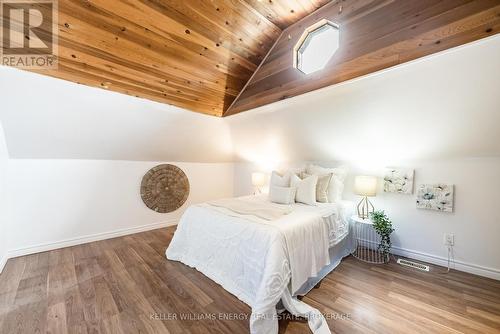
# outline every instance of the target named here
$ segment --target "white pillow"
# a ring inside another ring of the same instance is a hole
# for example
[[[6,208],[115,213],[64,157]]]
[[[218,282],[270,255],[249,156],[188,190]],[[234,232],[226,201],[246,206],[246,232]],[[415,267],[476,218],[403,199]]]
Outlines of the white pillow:
[[[273,171],[271,175],[270,182],[270,186],[289,187],[290,185],[290,181],[291,173],[287,172],[283,175],[280,175],[277,171]]]
[[[328,189],[328,202],[333,203],[335,203],[341,201],[343,196],[344,186],[344,182],[340,180],[339,176],[333,175],[330,181],[330,183]]]
[[[290,187],[283,187],[271,185],[270,188],[269,197],[270,201],[275,203],[282,204],[290,204],[295,202],[296,190],[296,188]]]
[[[306,167],[306,173],[309,174],[320,175],[329,174],[331,173],[338,177],[341,182],[344,182],[346,176],[348,172],[348,168],[345,166],[341,166],[334,168],[326,168],[321,166],[310,164]]]
[[[325,175],[318,175],[318,179],[316,187],[316,201],[322,203],[327,203],[329,202],[328,197],[328,190],[330,182],[333,176],[333,174],[327,174]],[[305,178],[310,176],[310,175],[306,173],[302,173],[301,178]]]
[[[347,174],[348,170],[346,166],[342,166],[334,168],[325,168],[320,166],[314,165],[308,165],[306,168],[306,172],[309,174],[321,175],[331,173],[333,174],[328,187],[328,202],[334,203],[342,200],[342,196],[344,188],[344,181]]]
[[[298,167],[289,167],[276,169],[276,170],[278,173],[279,174],[284,175],[287,173],[295,174],[300,175],[300,173],[305,172],[306,168],[305,164],[304,166]]]
[[[292,174],[291,179],[291,187],[297,188],[296,189],[295,201],[298,202],[310,205],[316,205],[316,186],[318,179],[318,175],[312,175],[301,180],[298,176]]]
[[[306,168],[304,167],[298,167],[296,168],[289,168],[287,171],[287,173],[291,174],[295,174],[300,177],[300,175],[306,171]]]

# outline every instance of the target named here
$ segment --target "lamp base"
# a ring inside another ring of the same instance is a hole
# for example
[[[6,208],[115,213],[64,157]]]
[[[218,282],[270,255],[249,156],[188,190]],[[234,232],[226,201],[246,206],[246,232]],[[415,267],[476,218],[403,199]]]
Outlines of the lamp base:
[[[369,201],[367,196],[366,196],[364,197],[363,197],[359,203],[358,202],[357,209],[358,217],[362,219],[366,219],[369,218],[370,213],[374,213],[374,208],[373,204]]]

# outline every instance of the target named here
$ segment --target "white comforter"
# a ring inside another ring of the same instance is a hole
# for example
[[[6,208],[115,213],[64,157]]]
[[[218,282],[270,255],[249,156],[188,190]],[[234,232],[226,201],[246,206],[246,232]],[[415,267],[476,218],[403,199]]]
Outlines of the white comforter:
[[[319,311],[292,297],[292,296],[308,278],[316,275],[320,269],[329,264],[330,227],[332,215],[338,210],[338,205],[323,205],[315,207],[297,204],[291,207],[291,212],[271,222],[251,215],[242,215],[223,207],[202,204],[189,207],[183,215],[173,238],[166,252],[167,259],[180,261],[197,269],[252,307],[252,315],[250,321],[250,333],[278,333],[278,324],[276,314],[276,305],[281,299],[284,305],[292,314],[308,317],[310,329],[315,333],[330,333],[325,320]],[[268,201],[262,197],[252,197],[248,200]]]

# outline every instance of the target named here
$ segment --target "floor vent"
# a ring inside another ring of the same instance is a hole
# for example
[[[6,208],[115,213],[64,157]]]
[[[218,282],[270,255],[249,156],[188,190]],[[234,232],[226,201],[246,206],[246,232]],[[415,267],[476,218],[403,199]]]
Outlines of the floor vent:
[[[403,259],[399,259],[398,258],[397,263],[401,265],[406,266],[417,269],[423,271],[429,271],[429,266],[418,263]]]

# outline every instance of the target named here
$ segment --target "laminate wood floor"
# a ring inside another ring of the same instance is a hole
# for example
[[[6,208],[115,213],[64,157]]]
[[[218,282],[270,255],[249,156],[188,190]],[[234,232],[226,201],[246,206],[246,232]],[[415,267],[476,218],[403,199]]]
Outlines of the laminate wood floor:
[[[11,259],[0,276],[0,333],[247,333],[250,308],[200,273],[180,263],[166,260],[164,253],[176,227],[171,227],[122,237]],[[369,265],[349,257],[303,299],[326,315],[332,332],[337,333],[500,333],[500,282],[454,271],[444,275],[442,267],[431,266],[431,273],[426,273],[392,263],[384,265]],[[307,322],[291,318],[285,314],[284,319],[280,320],[280,333],[308,333]]]

